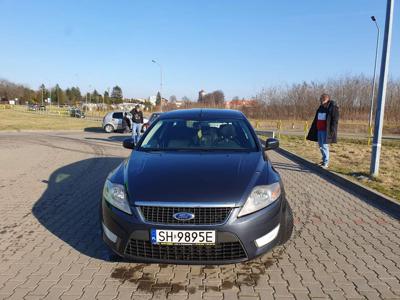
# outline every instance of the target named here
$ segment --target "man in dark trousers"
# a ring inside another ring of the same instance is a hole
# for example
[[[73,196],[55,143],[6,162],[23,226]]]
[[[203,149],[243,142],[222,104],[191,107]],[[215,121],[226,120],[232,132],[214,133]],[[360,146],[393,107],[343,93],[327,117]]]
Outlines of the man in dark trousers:
[[[131,121],[130,117],[129,117],[127,112],[124,112],[122,124],[122,126],[125,134],[127,131],[129,134],[131,127],[132,129],[131,123]]]
[[[140,138],[140,135],[143,122],[143,114],[141,110],[139,105],[136,105],[134,109],[130,112],[132,115],[132,139],[133,139],[135,144],[137,144]]]
[[[337,132],[339,116],[339,109],[336,103],[329,98],[331,97],[327,94],[322,94],[320,98],[320,105],[317,111],[309,132],[307,136],[307,140],[318,142],[319,147],[322,155],[322,160],[320,164],[324,169],[328,168],[329,164],[329,143],[337,143]]]

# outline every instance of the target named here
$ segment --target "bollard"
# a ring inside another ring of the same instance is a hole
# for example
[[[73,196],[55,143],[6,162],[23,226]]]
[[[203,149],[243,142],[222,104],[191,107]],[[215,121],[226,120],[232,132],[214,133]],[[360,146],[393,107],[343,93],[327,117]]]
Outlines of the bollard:
[[[373,130],[372,126],[369,126],[368,131],[368,146],[372,145],[371,144],[371,143],[373,136]]]
[[[281,129],[282,125],[282,121],[280,119],[277,123],[278,139],[280,139]]]
[[[306,141],[308,130],[309,130],[308,125],[308,121],[306,121],[304,125],[304,141]]]

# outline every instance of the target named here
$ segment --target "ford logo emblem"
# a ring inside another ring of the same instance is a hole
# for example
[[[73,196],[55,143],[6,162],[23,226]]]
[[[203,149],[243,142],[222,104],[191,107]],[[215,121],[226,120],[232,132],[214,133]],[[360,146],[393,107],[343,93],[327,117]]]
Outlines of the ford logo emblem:
[[[173,214],[173,218],[179,221],[186,221],[191,220],[195,218],[195,215],[191,213],[185,212],[180,212]]]

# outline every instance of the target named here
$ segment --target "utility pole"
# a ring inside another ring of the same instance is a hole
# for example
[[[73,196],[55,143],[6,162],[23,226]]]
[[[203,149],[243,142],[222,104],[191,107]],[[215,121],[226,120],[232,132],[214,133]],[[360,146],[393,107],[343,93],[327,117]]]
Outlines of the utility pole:
[[[394,9],[394,0],[387,0],[386,18],[385,27],[382,55],[380,74],[378,97],[376,114],[375,118],[374,139],[373,137],[372,153],[370,169],[370,175],[373,177],[377,177],[379,173],[379,166],[381,150],[381,145],[385,106],[386,94],[390,57],[390,53],[392,34],[393,13]]]
[[[370,137],[372,134],[372,126],[373,112],[374,100],[375,96],[376,76],[377,62],[379,46],[380,34],[380,29],[376,20],[375,16],[371,16],[371,20],[373,21],[376,26],[377,30],[377,35],[375,53],[375,57],[374,68],[373,79],[371,97],[370,109],[369,120],[369,131]]]

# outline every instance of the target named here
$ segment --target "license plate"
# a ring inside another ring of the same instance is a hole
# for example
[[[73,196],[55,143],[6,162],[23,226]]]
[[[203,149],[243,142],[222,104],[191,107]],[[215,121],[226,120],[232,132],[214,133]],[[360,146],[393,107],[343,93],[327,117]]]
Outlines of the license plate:
[[[165,230],[151,229],[151,240],[152,244],[201,244],[210,245],[215,244],[215,231],[193,231],[171,230]]]

